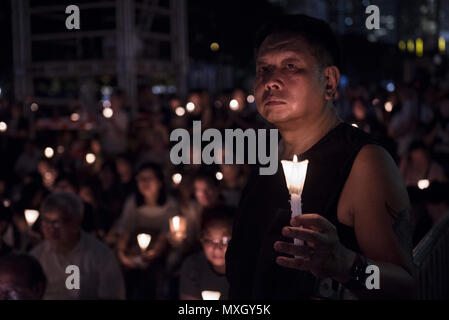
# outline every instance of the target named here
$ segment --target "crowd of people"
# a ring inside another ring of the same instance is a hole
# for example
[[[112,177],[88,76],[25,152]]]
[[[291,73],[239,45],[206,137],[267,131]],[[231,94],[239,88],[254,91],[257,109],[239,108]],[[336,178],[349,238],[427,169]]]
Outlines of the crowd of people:
[[[5,125],[0,135],[1,158],[0,187],[0,299],[203,299],[205,294],[219,293],[219,299],[226,299],[228,292],[225,261],[226,248],[231,237],[234,213],[251,169],[245,165],[226,164],[214,165],[173,165],[170,160],[170,131],[176,128],[191,129],[193,120],[200,120],[203,130],[210,128],[264,128],[269,126],[257,113],[253,96],[243,89],[237,88],[213,96],[205,90],[192,90],[185,99],[173,96],[153,96],[140,99],[138,112],[131,112],[124,92],[117,90],[99,105],[92,128],[60,131],[42,129],[37,126],[39,110],[30,112],[30,104],[0,101],[0,119]],[[336,106],[341,119],[372,135],[385,146],[397,163],[413,204],[414,245],[448,212],[449,204],[447,177],[449,173],[449,94],[441,89],[415,82],[410,84],[397,84],[394,90],[368,85],[347,86],[339,89]],[[67,266],[78,266],[81,271],[79,289],[67,289]],[[181,217],[187,228],[179,237],[172,227],[174,217]],[[25,210],[38,210],[38,220],[29,223],[24,215]],[[142,234],[151,235],[151,241],[146,249],[139,245],[138,236]],[[113,111],[107,117],[102,114],[105,105]],[[69,120],[75,110],[64,115]]]

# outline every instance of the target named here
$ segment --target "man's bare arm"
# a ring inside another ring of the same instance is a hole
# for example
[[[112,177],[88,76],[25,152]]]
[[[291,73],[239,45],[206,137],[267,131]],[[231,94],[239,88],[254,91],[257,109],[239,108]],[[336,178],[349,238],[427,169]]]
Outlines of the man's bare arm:
[[[351,195],[350,199],[355,231],[359,246],[366,257],[380,268],[380,290],[365,290],[356,293],[361,297],[366,298],[415,298],[415,291],[414,270],[412,256],[411,228],[410,217],[410,205],[407,193],[398,170],[393,160],[385,150],[377,146],[369,145],[362,149],[356,159],[345,189]]]

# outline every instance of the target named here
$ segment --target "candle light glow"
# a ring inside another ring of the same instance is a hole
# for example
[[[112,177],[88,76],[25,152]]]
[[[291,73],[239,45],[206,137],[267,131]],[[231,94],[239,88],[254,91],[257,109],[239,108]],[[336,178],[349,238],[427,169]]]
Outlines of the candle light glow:
[[[181,240],[185,239],[186,235],[186,220],[184,217],[180,216],[175,216],[170,219],[170,231],[175,239],[177,240]]]
[[[151,235],[143,233],[141,233],[137,235],[137,238],[138,244],[141,250],[144,251],[147,249],[150,244],[151,240]]]
[[[202,296],[203,300],[219,300],[221,295],[221,293],[216,291],[209,291],[205,290],[207,291],[202,291]]]
[[[32,227],[37,220],[39,216],[39,211],[35,210],[28,209],[24,211],[25,217],[25,219],[29,227]]]
[[[429,187],[430,183],[428,179],[423,179],[419,180],[417,185],[420,190],[423,190]]]

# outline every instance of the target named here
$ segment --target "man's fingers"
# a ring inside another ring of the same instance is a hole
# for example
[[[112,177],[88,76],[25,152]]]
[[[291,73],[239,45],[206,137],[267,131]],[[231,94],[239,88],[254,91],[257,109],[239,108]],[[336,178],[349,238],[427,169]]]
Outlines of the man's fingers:
[[[308,258],[313,255],[314,251],[314,249],[310,247],[302,245],[295,245],[295,244],[278,241],[274,243],[274,249],[279,252],[286,254],[288,254],[294,256],[301,256],[307,258]]]
[[[335,226],[332,223],[322,216],[318,214],[302,214],[291,219],[291,225],[295,227],[299,227],[301,226],[318,231],[327,232],[329,232],[335,230]]]
[[[302,240],[312,242],[316,245],[317,244],[322,243],[326,243],[326,237],[322,234],[319,232],[314,230],[294,227],[284,227],[282,230],[282,235],[286,237],[299,239]]]
[[[281,256],[276,258],[276,263],[281,266],[284,267],[301,270],[309,270],[310,268],[310,261],[305,259],[299,258],[293,258],[283,257]]]

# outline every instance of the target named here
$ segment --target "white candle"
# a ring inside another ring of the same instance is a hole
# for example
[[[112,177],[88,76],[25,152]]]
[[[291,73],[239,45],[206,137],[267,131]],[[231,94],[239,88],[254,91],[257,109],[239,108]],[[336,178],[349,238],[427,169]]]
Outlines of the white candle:
[[[430,183],[428,179],[422,179],[418,181],[418,185],[417,183],[419,189],[423,190],[429,187]]]
[[[170,219],[170,230],[173,235],[176,239],[184,239],[186,235],[186,220],[184,217],[180,216],[175,216]]]
[[[25,218],[27,223],[30,228],[32,227],[38,218],[39,216],[39,211],[35,210],[26,209],[24,213],[25,214]]]
[[[221,293],[216,291],[202,291],[202,296],[203,300],[219,300],[221,296]]]
[[[306,160],[299,162],[297,157],[295,154],[292,161],[282,160],[281,162],[283,167],[284,173],[286,180],[287,187],[291,198],[290,203],[292,214],[292,218],[302,214],[302,210],[301,197],[303,189],[307,171],[308,165],[309,160]],[[303,241],[298,239],[294,239],[294,243],[302,245]]]
[[[143,233],[139,234],[138,233],[137,238],[138,244],[142,251],[145,251],[148,247],[151,241],[151,235]]]
[[[172,180],[175,185],[179,185],[182,181],[182,175],[180,173],[176,173],[172,175]]]

